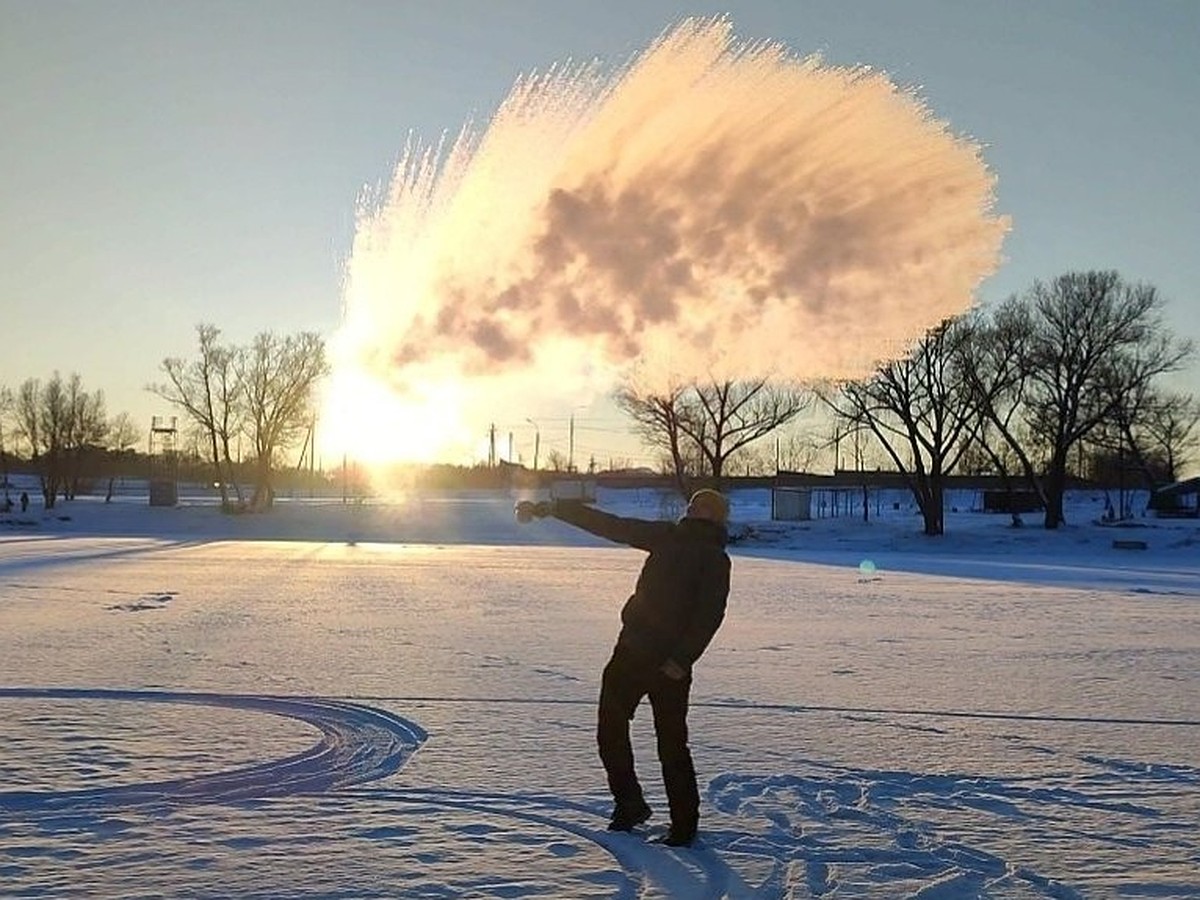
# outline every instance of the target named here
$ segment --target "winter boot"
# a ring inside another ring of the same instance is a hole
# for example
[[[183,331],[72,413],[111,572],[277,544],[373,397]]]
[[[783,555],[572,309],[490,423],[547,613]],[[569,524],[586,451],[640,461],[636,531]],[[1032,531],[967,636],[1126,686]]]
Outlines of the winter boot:
[[[618,801],[614,807],[611,819],[607,827],[611,831],[629,832],[635,827],[647,821],[652,816],[652,808],[643,800],[636,801]]]
[[[695,825],[683,826],[672,824],[669,829],[667,834],[662,837],[660,841],[663,845],[674,847],[688,847],[692,845],[696,837],[697,829]]]

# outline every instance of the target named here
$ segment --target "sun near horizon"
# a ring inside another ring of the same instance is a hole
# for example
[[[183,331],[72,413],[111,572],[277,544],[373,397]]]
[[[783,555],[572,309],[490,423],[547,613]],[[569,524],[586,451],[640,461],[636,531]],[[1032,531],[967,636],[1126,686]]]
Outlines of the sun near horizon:
[[[381,470],[391,465],[409,463],[428,464],[465,461],[476,458],[482,437],[464,421],[461,412],[464,386],[450,381],[424,381],[401,392],[384,381],[359,368],[342,368],[333,373],[320,400],[320,430],[316,441],[319,454],[337,459],[346,458],[370,469]]]

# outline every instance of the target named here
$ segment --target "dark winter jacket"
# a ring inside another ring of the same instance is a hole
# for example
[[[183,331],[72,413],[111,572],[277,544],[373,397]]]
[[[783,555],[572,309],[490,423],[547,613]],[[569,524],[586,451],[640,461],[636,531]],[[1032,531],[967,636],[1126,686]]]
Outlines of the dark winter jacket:
[[[620,517],[577,503],[556,503],[552,512],[556,517],[606,539],[649,552],[631,595],[621,611],[622,629],[617,643],[638,654],[656,668],[670,658],[687,669],[698,659],[712,639],[724,617],[730,583],[730,560],[724,549],[728,539],[725,526],[705,519],[685,518],[677,522],[651,521]]]

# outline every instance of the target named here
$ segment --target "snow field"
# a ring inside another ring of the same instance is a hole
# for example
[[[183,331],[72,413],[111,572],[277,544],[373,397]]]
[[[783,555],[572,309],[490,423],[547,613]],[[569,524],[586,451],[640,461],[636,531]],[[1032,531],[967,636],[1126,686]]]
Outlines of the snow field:
[[[438,522],[418,524],[437,542],[393,544],[359,539],[326,520],[326,541],[247,539],[240,522],[204,520],[205,510],[117,510],[121,528],[86,510],[68,522],[0,537],[0,847],[0,875],[5,896],[752,897],[1194,897],[1200,895],[1200,612],[1196,557],[1185,525],[1148,556],[1115,556],[1101,534],[1068,533],[1074,553],[1014,556],[1008,530],[968,533],[949,552],[907,551],[904,531],[876,540],[847,524],[794,526],[787,541],[734,547],[734,589],[726,625],[697,669],[690,723],[704,801],[700,844],[680,851],[604,831],[608,806],[593,737],[597,681],[642,556],[550,527],[532,534],[504,519],[511,499],[441,504]],[[656,811],[649,834],[666,824],[647,708],[632,723],[640,773]],[[177,513],[193,530],[146,528],[151,512]],[[874,573],[861,569],[862,544],[884,543]],[[358,536],[379,538],[379,517],[360,509]],[[1052,574],[1040,584],[1023,565],[1034,561]],[[392,525],[411,517],[391,508],[378,513]]]

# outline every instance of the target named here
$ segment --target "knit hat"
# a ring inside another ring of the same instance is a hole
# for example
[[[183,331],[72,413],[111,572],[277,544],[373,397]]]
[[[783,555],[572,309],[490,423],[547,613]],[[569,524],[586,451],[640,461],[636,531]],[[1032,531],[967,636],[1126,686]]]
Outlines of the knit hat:
[[[723,525],[727,522],[729,513],[729,501],[723,494],[713,489],[703,488],[694,492],[689,501],[689,509],[699,509],[703,511],[703,518],[708,518]]]

